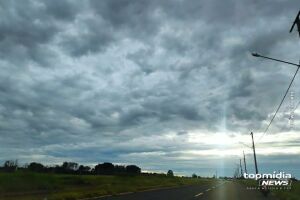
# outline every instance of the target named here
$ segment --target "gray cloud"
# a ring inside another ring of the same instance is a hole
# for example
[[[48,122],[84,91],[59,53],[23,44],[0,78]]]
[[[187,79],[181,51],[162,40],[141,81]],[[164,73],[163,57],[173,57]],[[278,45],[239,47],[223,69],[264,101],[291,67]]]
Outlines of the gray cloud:
[[[259,1],[253,0],[244,2],[230,1],[157,1],[123,0],[95,1],[39,1],[29,0],[20,2],[12,1],[0,1],[0,111],[1,157],[9,159],[15,156],[26,162],[31,159],[58,162],[68,158],[88,163],[95,163],[104,160],[119,162],[132,162],[157,169],[169,169],[168,161],[182,155],[175,150],[197,150],[210,149],[211,146],[190,146],[176,140],[153,143],[151,148],[142,142],[141,138],[162,136],[162,141],[173,133],[182,139],[192,131],[204,132],[208,134],[224,131],[229,134],[247,133],[251,130],[258,132],[263,130],[279,102],[295,69],[281,65],[249,57],[251,50],[283,58],[294,59],[297,51],[296,34],[289,34],[288,30],[297,11],[297,3],[290,1]],[[279,116],[274,122],[270,131],[290,130],[286,127],[288,122],[282,109]],[[184,173],[184,165],[188,166],[186,172],[195,170],[189,162],[177,160],[179,164],[173,167]],[[299,78],[292,89],[298,94]],[[158,154],[159,159],[155,165],[150,161]],[[93,146],[85,147],[85,143]]]

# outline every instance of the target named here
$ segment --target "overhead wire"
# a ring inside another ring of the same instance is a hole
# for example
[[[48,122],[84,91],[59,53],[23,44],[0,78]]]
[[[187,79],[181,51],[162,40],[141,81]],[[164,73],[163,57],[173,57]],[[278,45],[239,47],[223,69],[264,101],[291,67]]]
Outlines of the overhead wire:
[[[280,103],[275,112],[266,128],[263,133],[259,138],[257,141],[258,142],[265,136],[267,132],[274,120],[286,97],[292,84],[293,84],[295,78],[299,70],[299,66],[300,67],[298,64],[297,70],[296,70],[292,79],[282,99]]]

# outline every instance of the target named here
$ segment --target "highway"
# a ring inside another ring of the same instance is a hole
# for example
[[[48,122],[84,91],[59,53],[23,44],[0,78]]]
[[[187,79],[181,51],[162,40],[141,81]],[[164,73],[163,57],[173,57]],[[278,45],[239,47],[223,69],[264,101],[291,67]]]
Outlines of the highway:
[[[216,183],[214,185],[188,186],[173,188],[166,189],[152,190],[141,192],[125,194],[115,196],[111,196],[100,198],[98,200],[276,200],[276,198],[272,196],[264,197],[259,191],[255,190],[248,190],[245,186],[233,181],[226,181],[222,182]]]

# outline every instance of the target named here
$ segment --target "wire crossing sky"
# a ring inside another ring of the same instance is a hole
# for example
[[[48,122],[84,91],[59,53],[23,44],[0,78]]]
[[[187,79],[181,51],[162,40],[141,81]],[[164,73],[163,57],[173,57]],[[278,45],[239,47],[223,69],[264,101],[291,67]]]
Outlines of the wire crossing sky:
[[[250,143],[249,130],[264,130],[293,75],[294,69],[279,63],[257,61],[251,55],[252,51],[297,63],[299,56],[299,40],[297,31],[288,32],[299,10],[299,3],[295,1],[270,0],[260,1],[255,0],[241,1],[193,0],[189,1],[177,0],[101,0],[88,0],[76,1],[62,0],[40,1],[35,0],[11,1],[0,0],[0,162],[16,158],[22,164],[34,161],[50,165],[70,161],[90,165],[105,162],[120,164],[136,164],[146,171],[165,172],[171,168],[175,174],[196,174],[204,176],[212,175],[217,171],[220,176],[233,176],[234,164],[243,151],[239,142]],[[257,157],[261,171],[284,169],[288,172],[299,176],[300,157],[299,110],[295,110],[294,129],[287,128],[288,119],[281,110],[257,148]],[[295,99],[300,99],[300,81],[297,75],[291,88],[295,93]],[[245,150],[249,173],[253,172],[251,150]]]
[[[264,134],[260,137],[259,138],[257,142],[259,142],[265,134],[266,134],[270,127],[278,112],[281,107],[281,106],[283,103],[289,91],[289,89],[290,89],[297,74],[299,70],[299,67],[298,67],[288,87],[281,101],[274,114],[270,121],[270,122],[263,133]]]

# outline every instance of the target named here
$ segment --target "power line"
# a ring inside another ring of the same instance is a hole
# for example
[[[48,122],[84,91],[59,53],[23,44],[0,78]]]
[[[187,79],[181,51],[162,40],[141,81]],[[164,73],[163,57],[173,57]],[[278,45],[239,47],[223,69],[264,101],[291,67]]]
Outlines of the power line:
[[[264,132],[257,141],[258,142],[262,139],[267,132],[272,123],[278,112],[284,100],[287,95],[290,88],[299,70],[299,68],[300,66],[298,65],[297,69],[287,89],[277,109],[269,123]]]
[[[252,53],[252,56],[257,57],[259,57],[275,61],[292,65],[297,66],[297,69],[285,93],[285,94],[282,99],[278,107],[271,120],[266,128],[264,132],[260,137],[257,142],[259,142],[264,136],[267,132],[277,114],[288,92],[299,70],[300,66],[300,61],[299,64],[294,64],[296,63],[289,62],[282,60],[269,57],[261,55],[257,53]],[[296,24],[298,29],[299,35],[300,38],[300,11],[299,11],[296,17],[290,30],[291,33],[295,26]],[[298,108],[298,105],[297,106]]]
[[[244,146],[249,148],[252,149],[252,146],[246,144],[242,142],[240,142],[238,143],[244,145]]]

